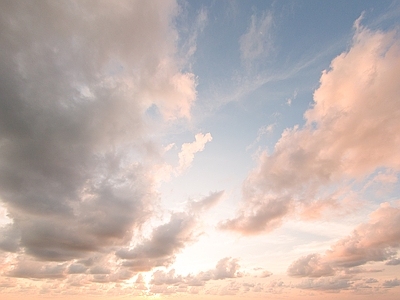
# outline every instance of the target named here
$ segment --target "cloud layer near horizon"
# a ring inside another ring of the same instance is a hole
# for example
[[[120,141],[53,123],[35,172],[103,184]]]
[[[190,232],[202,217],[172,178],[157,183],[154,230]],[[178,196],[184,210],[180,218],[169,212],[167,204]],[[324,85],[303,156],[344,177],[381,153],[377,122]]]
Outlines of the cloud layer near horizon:
[[[240,232],[244,234],[255,234],[270,231],[281,225],[285,217],[295,212],[300,213],[303,218],[317,218],[326,207],[335,208],[345,196],[340,195],[340,189],[345,188],[351,179],[361,180],[379,168],[396,172],[400,171],[400,157],[397,152],[400,147],[400,111],[399,107],[400,89],[398,82],[400,75],[400,44],[396,32],[373,32],[361,26],[358,19],[355,24],[355,32],[351,48],[334,59],[329,70],[324,71],[320,80],[320,87],[314,92],[314,104],[304,115],[306,123],[301,129],[297,126],[285,130],[271,154],[264,152],[259,159],[259,167],[248,176],[243,185],[243,198],[241,210],[236,217],[222,223],[221,228]],[[332,194],[321,193],[321,189],[336,185],[336,192]]]

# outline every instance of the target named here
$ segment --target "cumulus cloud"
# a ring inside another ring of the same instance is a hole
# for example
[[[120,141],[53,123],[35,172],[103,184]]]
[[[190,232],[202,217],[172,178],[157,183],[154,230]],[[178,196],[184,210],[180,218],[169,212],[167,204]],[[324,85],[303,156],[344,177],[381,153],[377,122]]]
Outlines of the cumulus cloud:
[[[400,280],[396,278],[392,280],[388,280],[384,281],[383,286],[383,287],[390,288],[398,286],[400,286]]]
[[[268,271],[263,271],[261,275],[259,276],[262,278],[266,278],[271,276],[272,275],[274,274]]]
[[[34,261],[28,261],[21,261],[7,274],[12,277],[31,278],[61,278],[66,277],[64,273],[66,266],[65,264],[53,263],[46,263]]]
[[[314,277],[329,276],[335,273],[331,266],[327,264],[321,264],[321,259],[320,255],[316,254],[311,254],[306,256],[299,259],[290,265],[288,272],[289,276],[299,277],[303,277],[305,276],[310,277]]]
[[[195,153],[203,151],[206,143],[211,141],[212,137],[210,133],[202,134],[203,133],[199,133],[195,135],[195,141],[191,143],[185,143],[182,145],[180,153],[178,154],[179,158],[179,164],[178,171],[182,172],[183,171],[187,169],[191,164],[194,158]]]
[[[210,133],[202,134],[204,133],[199,133],[195,135],[195,141],[191,143],[185,143],[181,145],[181,150],[178,154],[179,161],[177,167],[167,163],[154,164],[152,173],[155,174],[154,177],[157,182],[167,181],[173,176],[178,176],[191,167],[195,154],[204,150],[205,144],[211,141],[212,137]],[[172,143],[163,148],[162,151],[163,153],[167,152],[176,145]]]
[[[183,249],[187,244],[195,240],[195,220],[193,216],[185,213],[174,213],[169,222],[158,227],[153,230],[152,237],[143,241],[133,248],[131,249],[124,248],[117,251],[115,255],[124,260],[123,265],[135,271],[148,271],[155,267],[163,266],[167,266],[174,262],[177,253]]]
[[[304,289],[316,290],[327,291],[336,291],[345,290],[351,288],[353,282],[348,279],[338,277],[334,277],[332,278],[308,279],[301,282],[300,284],[296,285],[297,288]]]
[[[398,258],[394,258],[386,262],[386,265],[400,265],[400,259]]]
[[[324,71],[320,79],[320,87],[314,92],[314,104],[304,115],[306,123],[302,128],[298,126],[285,130],[270,155],[265,151],[259,158],[258,168],[252,171],[243,184],[243,202],[238,216],[225,222],[222,227],[248,234],[258,233],[268,231],[279,225],[288,214],[294,211],[304,211],[303,217],[314,216],[305,210],[317,208],[321,211],[326,207],[340,207],[339,203],[345,196],[325,195],[322,189],[328,187],[343,188],[353,179],[364,179],[379,169],[387,169],[397,173],[400,169],[400,157],[397,152],[400,147],[400,87],[396,79],[400,77],[400,43],[396,32],[370,31],[357,23],[352,45],[349,50],[341,54],[332,61],[329,69]],[[324,205],[310,206],[313,200],[324,202]]]
[[[0,196],[11,222],[2,227],[0,245],[2,250],[16,253],[19,258],[18,266],[9,274],[24,277],[44,277],[61,276],[61,265],[65,273],[73,274],[89,273],[98,281],[111,280],[109,268],[101,259],[91,266],[75,261],[86,259],[96,253],[105,253],[129,245],[134,231],[140,229],[150,216],[157,199],[154,187],[148,148],[153,142],[149,140],[148,111],[155,106],[164,121],[190,117],[190,111],[196,96],[196,82],[193,74],[182,72],[182,61],[176,59],[176,32],[172,21],[179,8],[176,1],[159,2],[123,1],[112,3],[105,1],[71,1],[67,2],[39,1],[29,2],[5,1],[0,12],[0,75],[2,79],[0,85]],[[154,240],[147,241],[134,251],[147,267],[159,264],[153,261],[159,253],[163,262],[169,261],[185,237],[184,227],[191,222],[183,217],[174,216],[168,226],[155,229]],[[208,135],[199,137],[198,146],[186,146],[182,160],[188,165],[194,152],[202,150],[202,145],[212,137]],[[38,260],[59,262],[36,266],[34,262],[22,258],[28,255]],[[164,236],[171,244],[162,250],[160,239]],[[120,279],[127,275],[126,270],[116,271]]]
[[[164,285],[162,284],[170,285],[181,284],[183,281],[182,276],[180,275],[175,274],[175,270],[173,269],[168,272],[165,272],[161,270],[158,270],[153,273],[151,281],[151,284],[158,285]]]
[[[338,241],[328,250],[323,255],[313,254],[300,258],[291,264],[288,269],[288,275],[296,277],[317,277],[330,276],[342,271],[349,271],[351,273],[352,268],[364,265],[369,262],[386,261],[390,264],[396,262],[395,257],[397,250],[400,246],[400,208],[396,207],[392,207],[387,203],[381,205],[378,209],[371,214],[369,222],[360,225],[354,230],[352,234]],[[364,269],[358,271],[369,271]]]
[[[184,276],[176,274],[174,269],[167,272],[161,270],[157,270],[153,275],[152,279],[150,283],[157,285],[177,285],[184,284],[188,286],[204,286],[206,282],[213,280],[223,280],[223,279],[240,277],[242,276],[239,270],[241,266],[238,264],[238,260],[230,257],[227,257],[222,259],[217,263],[215,268],[207,271],[196,273],[198,274],[191,274]]]
[[[206,211],[214,206],[222,198],[224,191],[212,192],[201,200],[189,202],[187,207],[186,212],[176,212],[172,214],[168,222],[153,229],[151,237],[138,243],[134,247],[128,248],[122,248],[116,251],[116,256],[122,260],[122,265],[135,272],[148,271],[156,267],[166,267],[172,264],[175,260],[177,254],[189,244],[195,242],[202,233],[200,226],[199,217]]]

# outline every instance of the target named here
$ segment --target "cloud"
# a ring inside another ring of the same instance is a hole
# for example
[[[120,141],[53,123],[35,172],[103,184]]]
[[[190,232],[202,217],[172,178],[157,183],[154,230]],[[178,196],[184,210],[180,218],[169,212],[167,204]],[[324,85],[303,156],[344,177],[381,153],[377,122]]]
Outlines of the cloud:
[[[228,258],[224,258],[219,261],[216,266],[214,273],[214,279],[218,279],[233,278],[237,276],[237,272],[239,268],[238,260],[236,259]]]
[[[300,284],[296,285],[297,288],[304,289],[316,290],[329,291],[339,291],[351,288],[352,286],[352,282],[347,279],[343,278],[340,278],[334,277],[332,278],[308,279],[301,282]]]
[[[12,252],[16,252],[19,248],[20,239],[19,241],[20,232],[17,229],[13,224],[8,224],[0,228],[0,247],[3,251]]]
[[[2,32],[0,39],[0,196],[11,222],[1,228],[2,235],[0,243],[1,250],[14,252],[19,264],[10,274],[23,277],[44,277],[61,276],[61,266],[70,273],[92,273],[94,279],[101,281],[113,280],[105,270],[114,270],[100,258],[92,267],[75,261],[110,252],[130,244],[134,231],[140,231],[151,215],[157,200],[151,162],[147,157],[153,155],[148,146],[157,143],[150,139],[149,110],[155,107],[163,121],[173,121],[179,118],[190,118],[190,110],[196,98],[196,81],[193,74],[181,72],[184,62],[176,58],[176,31],[172,22],[179,9],[176,2],[167,0],[156,4],[137,1],[121,1],[116,4],[107,1],[63,2],[10,2],[2,7],[0,14]],[[156,229],[153,238],[136,249],[146,266],[159,265],[154,260],[158,251],[164,263],[170,260],[185,238],[185,229],[178,226],[190,225],[190,219],[174,216],[170,225]],[[193,153],[198,152],[211,137],[199,135],[198,145],[185,148],[183,162],[190,164]],[[171,243],[168,249],[162,249],[160,240],[163,233]],[[125,278],[127,270],[115,270],[117,278]],[[24,257],[40,260],[44,263],[37,265]],[[147,255],[140,252],[146,248],[154,252]]]
[[[289,276],[299,277],[303,277],[305,276],[310,277],[314,277],[329,276],[334,275],[335,272],[330,265],[326,264],[321,264],[321,259],[320,255],[316,254],[311,254],[306,256],[299,259],[290,265],[288,272]]]
[[[386,265],[400,265],[400,259],[398,258],[394,258],[386,262]]]
[[[208,210],[214,206],[220,201],[224,194],[224,191],[217,191],[219,192],[214,192],[209,194],[209,196],[205,197],[202,199],[198,201],[193,201],[188,204],[189,208],[193,213],[197,213],[202,212]]]
[[[388,261],[388,264],[394,260],[394,256],[400,246],[400,208],[396,207],[391,207],[388,203],[384,203],[375,211],[370,216],[369,222],[360,225],[355,229],[351,235],[341,239],[331,246],[323,255],[313,254],[300,258],[291,264],[288,269],[288,275],[296,277],[317,277],[330,276],[343,271],[347,273],[351,273],[352,268],[376,261]],[[358,270],[363,272],[369,270]]]
[[[222,279],[241,277],[242,275],[240,271],[239,272],[240,266],[238,263],[238,259],[227,257],[222,259],[217,263],[215,268],[204,272],[200,272],[194,275],[190,274],[185,279],[189,286],[203,286],[207,281],[214,280],[224,280]]]
[[[256,61],[260,59],[268,56],[273,48],[272,39],[272,34],[271,34],[273,23],[273,16],[271,12],[265,11],[259,17],[255,14],[251,16],[251,21],[246,33],[242,35],[239,41],[242,62],[249,67]]]
[[[400,75],[400,43],[396,32],[374,32],[359,26],[354,35],[351,48],[331,61],[330,69],[324,71],[320,79],[320,86],[314,93],[314,102],[312,107],[304,113],[305,125],[301,128],[297,125],[284,131],[271,154],[264,152],[259,157],[258,167],[249,174],[243,185],[243,202],[237,217],[225,222],[222,227],[246,234],[255,234],[269,231],[280,224],[288,214],[308,209],[311,201],[325,201],[326,205],[320,206],[318,216],[323,208],[341,207],[340,202],[346,195],[336,198],[326,194],[328,188],[340,189],[350,187],[353,179],[362,180],[379,169],[387,169],[397,173],[400,169],[400,157],[397,153],[400,146],[400,107],[398,103],[400,88],[396,80]],[[311,215],[304,211],[303,217]]]
[[[245,235],[249,235],[256,234],[260,232],[268,232],[278,227],[282,224],[283,218],[290,211],[291,200],[287,197],[280,199],[272,199],[260,197],[256,197],[251,200],[253,209],[249,210],[248,208],[244,209],[236,218],[224,221],[219,224],[219,228],[225,230],[233,230]]]
[[[276,123],[274,123],[267,126],[263,126],[260,128],[259,128],[256,139],[253,142],[253,143],[246,147],[246,150],[248,150],[252,148],[258,143],[259,143],[262,137],[262,136],[271,134],[272,133],[273,133],[275,126],[276,128]]]
[[[175,260],[177,254],[189,244],[195,242],[202,233],[199,226],[199,216],[219,202],[225,191],[217,191],[210,194],[199,201],[195,201],[189,202],[187,207],[186,212],[176,212],[172,214],[168,222],[153,229],[151,237],[142,241],[132,248],[122,248],[116,251],[116,256],[122,260],[122,265],[136,272],[149,271],[156,267],[166,267],[172,264]]]
[[[237,259],[227,257],[222,259],[217,263],[215,268],[207,271],[196,273],[198,274],[190,274],[186,276],[178,275],[176,274],[174,269],[167,272],[161,270],[157,270],[153,275],[152,279],[150,283],[156,285],[179,285],[183,284],[194,287],[199,286],[204,286],[206,282],[213,280],[221,280],[229,278],[235,278],[243,276],[239,273],[240,266]]]
[[[199,133],[195,135],[195,141],[191,143],[185,143],[182,145],[180,153],[178,154],[179,158],[179,164],[178,171],[182,172],[183,171],[187,169],[191,164],[194,158],[195,153],[203,151],[206,143],[211,141],[212,137],[210,133],[202,134],[203,133]]]
[[[398,286],[400,286],[400,280],[396,278],[392,280],[388,280],[384,281],[383,286],[383,287],[390,288]]]
[[[66,277],[64,273],[66,265],[57,263],[45,263],[33,261],[25,261],[23,262],[21,261],[7,274],[12,277],[29,278],[61,278]]]
[[[183,280],[181,275],[177,275],[176,276],[174,268],[168,272],[165,272],[161,270],[158,270],[153,273],[152,278],[150,283],[156,285],[164,285],[162,284],[171,285],[180,284],[184,281]]]
[[[123,248],[117,251],[116,254],[119,258],[124,260],[123,265],[137,272],[144,271],[148,271],[156,267],[163,266],[167,266],[174,262],[177,253],[183,249],[187,244],[194,241],[196,237],[194,231],[196,222],[193,216],[185,213],[174,213],[169,222],[154,229],[151,238],[143,241],[133,248],[129,249]]]
[[[272,275],[274,274],[268,271],[263,271],[261,275],[259,276],[262,278],[266,278],[271,276]]]
[[[202,7],[198,12],[196,18],[189,21],[186,14],[184,15],[186,23],[189,24],[189,29],[186,30],[188,37],[184,39],[185,43],[181,47],[183,53],[180,55],[184,56],[186,61],[188,61],[190,57],[194,55],[197,50],[197,40],[199,35],[203,32],[207,25],[208,21],[208,12],[206,8]]]

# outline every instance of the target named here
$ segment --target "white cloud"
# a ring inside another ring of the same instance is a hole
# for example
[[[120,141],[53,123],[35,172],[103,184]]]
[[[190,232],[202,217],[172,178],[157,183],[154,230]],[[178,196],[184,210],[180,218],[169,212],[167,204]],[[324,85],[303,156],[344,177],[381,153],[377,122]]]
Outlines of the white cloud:
[[[211,141],[212,137],[210,133],[202,134],[203,133],[199,133],[195,135],[195,141],[191,143],[185,143],[182,145],[180,153],[178,154],[179,158],[179,164],[178,171],[181,172],[189,168],[194,158],[195,153],[203,151],[206,143]]]

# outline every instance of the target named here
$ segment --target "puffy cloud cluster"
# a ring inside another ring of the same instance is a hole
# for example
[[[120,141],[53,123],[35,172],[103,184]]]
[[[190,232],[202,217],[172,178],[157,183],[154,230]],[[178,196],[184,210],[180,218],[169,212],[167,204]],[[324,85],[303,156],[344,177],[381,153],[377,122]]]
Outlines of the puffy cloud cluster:
[[[398,286],[400,286],[400,280],[396,278],[392,280],[386,280],[383,284],[384,287],[388,288],[392,288]]]
[[[183,284],[187,286],[204,286],[207,281],[214,280],[223,280],[223,279],[240,277],[242,276],[239,271],[240,267],[237,259],[227,257],[222,259],[217,263],[215,268],[207,271],[196,274],[190,274],[186,276],[179,275],[175,274],[175,270],[173,269],[168,272],[163,271],[159,270],[153,273],[153,277],[151,283],[155,285],[181,285]]]
[[[190,110],[196,97],[194,74],[182,72],[182,61],[175,58],[177,33],[172,21],[179,8],[176,2],[167,0],[158,2],[124,1],[113,3],[106,1],[71,1],[65,2],[43,1],[5,1],[0,12],[0,116],[0,198],[11,222],[1,228],[0,247],[3,251],[12,252],[19,262],[7,274],[23,277],[55,277],[68,273],[105,274],[116,268],[102,267],[107,261],[107,254],[130,244],[132,236],[150,217],[157,199],[151,163],[147,158],[155,153],[147,150],[155,143],[149,139],[149,116],[167,121],[179,118],[190,118]],[[160,264],[154,260],[160,255],[163,264],[171,260],[176,250],[182,247],[192,225],[190,218],[174,215],[170,223],[156,229],[151,240],[146,241],[131,252],[121,255],[149,268]],[[101,256],[93,265],[82,262],[95,256]],[[190,160],[199,148],[186,151]],[[171,237],[170,244],[162,244]],[[205,139],[210,140],[211,136],[206,134]]]
[[[322,278],[318,279],[308,279],[303,281],[295,287],[302,289],[318,290],[335,292],[348,289],[352,287],[353,282],[348,279],[344,278]]]
[[[218,203],[224,194],[224,191],[219,191],[210,194],[199,201],[195,201],[188,203],[187,212],[173,213],[168,222],[153,229],[151,238],[145,239],[134,246],[130,248],[122,248],[116,251],[116,256],[122,260],[122,266],[126,267],[130,270],[136,272],[149,271],[156,267],[166,267],[172,264],[175,260],[177,254],[189,244],[195,242],[201,233],[199,226],[200,223],[198,219],[201,214]]]
[[[314,92],[314,104],[304,115],[306,122],[303,128],[297,126],[285,130],[271,154],[263,153],[259,159],[259,166],[248,176],[243,185],[243,204],[236,218],[227,221],[220,227],[248,234],[254,234],[271,230],[279,226],[286,216],[294,211],[300,211],[303,217],[315,217],[327,207],[336,207],[344,195],[328,194],[324,188],[333,188],[338,191],[352,179],[363,179],[380,168],[398,172],[400,168],[400,157],[397,152],[400,147],[400,86],[397,79],[400,75],[400,44],[397,32],[373,32],[361,26],[359,19],[355,24],[355,32],[351,48],[334,59],[329,70],[324,71],[320,79],[320,87]]]
[[[362,269],[358,270],[353,268],[364,265],[369,262],[386,261],[388,265],[395,264],[398,259],[394,257],[400,247],[400,208],[391,206],[386,203],[381,205],[378,209],[371,214],[369,222],[358,226],[351,235],[338,241],[327,251],[323,255],[315,254],[311,254],[301,258],[292,263],[288,270],[288,275],[296,277],[319,277],[335,275],[344,271],[350,274],[353,269],[355,273],[369,271]]]
[[[192,215],[190,215],[183,213],[174,213],[169,222],[154,229],[151,238],[143,241],[132,249],[121,249],[116,252],[116,255],[120,258],[124,260],[123,265],[134,271],[148,271],[156,267],[170,265],[175,259],[176,253],[183,249],[187,243],[193,242],[195,238],[194,233],[194,228],[196,223]]]
[[[212,137],[210,133],[205,134],[199,133],[195,135],[195,141],[191,143],[184,143],[181,148],[181,152],[178,154],[179,158],[179,164],[178,171],[182,172],[190,166],[194,158],[194,154],[198,152],[203,151],[206,143],[211,141]]]

